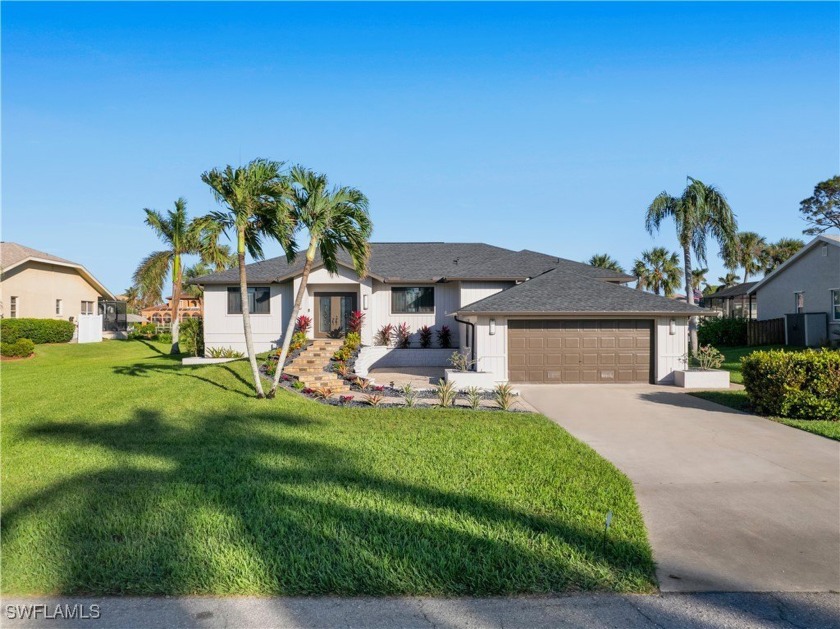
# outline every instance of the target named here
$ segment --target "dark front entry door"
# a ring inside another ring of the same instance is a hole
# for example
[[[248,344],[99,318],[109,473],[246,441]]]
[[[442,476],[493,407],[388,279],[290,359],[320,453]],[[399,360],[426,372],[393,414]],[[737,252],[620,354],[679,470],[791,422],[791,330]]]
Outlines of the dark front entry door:
[[[315,293],[315,338],[335,338],[345,336],[347,322],[351,312],[356,310],[356,303],[357,295],[353,293]]]

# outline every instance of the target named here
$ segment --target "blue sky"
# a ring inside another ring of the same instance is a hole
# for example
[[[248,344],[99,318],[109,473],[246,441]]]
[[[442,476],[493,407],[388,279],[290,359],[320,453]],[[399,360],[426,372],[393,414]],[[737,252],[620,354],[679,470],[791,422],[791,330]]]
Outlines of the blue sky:
[[[265,157],[299,163],[328,174],[334,182],[357,186],[370,197],[376,240],[483,241],[516,249],[529,248],[579,260],[607,251],[627,266],[645,247],[676,245],[670,223],[655,240],[643,230],[644,211],[658,191],[681,192],[687,174],[717,185],[728,197],[742,228],[773,238],[802,235],[797,205],[818,183],[840,171],[840,10],[837,3],[655,4],[257,4],[188,3],[64,4],[2,3],[2,237],[81,262],[114,291],[124,290],[139,259],[159,245],[142,221],[142,207],[166,209],[181,195],[194,215],[216,208],[199,176],[205,169]],[[714,279],[724,271],[713,246],[709,260]]]

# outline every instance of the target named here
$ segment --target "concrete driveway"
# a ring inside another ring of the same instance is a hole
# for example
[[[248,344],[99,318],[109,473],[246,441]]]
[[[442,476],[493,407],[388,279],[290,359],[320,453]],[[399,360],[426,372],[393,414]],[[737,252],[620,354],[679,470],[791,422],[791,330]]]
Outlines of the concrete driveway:
[[[650,536],[662,591],[704,591],[803,592],[840,591],[840,443],[760,418],[734,411],[668,387],[619,385],[525,385],[518,387],[526,401],[616,465],[632,480]]]

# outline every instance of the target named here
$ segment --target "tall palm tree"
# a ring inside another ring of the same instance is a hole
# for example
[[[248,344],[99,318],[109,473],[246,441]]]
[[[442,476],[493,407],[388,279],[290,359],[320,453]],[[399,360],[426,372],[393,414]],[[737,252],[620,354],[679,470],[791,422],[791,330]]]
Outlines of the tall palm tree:
[[[725,276],[717,278],[721,285],[720,288],[728,288],[736,285],[739,283],[740,277],[732,271],[729,271]]]
[[[766,239],[755,232],[739,232],[736,236],[735,242],[723,250],[723,257],[728,267],[734,269],[739,267],[744,269],[743,282],[748,282],[749,276],[757,273],[766,266],[767,246]]]
[[[182,293],[194,298],[199,299],[203,297],[203,290],[199,284],[191,284],[190,281],[208,274],[229,269],[233,267],[237,260],[235,256],[230,251],[229,247],[225,245],[219,245],[219,257],[217,262],[213,267],[201,260],[192,265],[184,270],[183,275],[185,284],[182,288]]]
[[[263,240],[268,237],[279,242],[289,260],[294,258],[296,250],[294,238],[295,224],[294,218],[288,211],[284,198],[288,191],[288,182],[281,172],[282,163],[257,158],[245,166],[234,168],[229,165],[222,170],[214,169],[201,174],[201,180],[211,188],[218,203],[224,207],[224,211],[215,211],[202,218],[197,226],[203,248],[215,248],[222,234],[231,231],[235,240],[237,261],[239,271],[240,299],[245,343],[257,397],[265,398],[262,386],[254,348],[249,304],[246,265],[246,252],[254,259],[263,259]]]
[[[214,263],[220,254],[217,248],[212,247],[202,248],[195,232],[195,222],[188,219],[185,199],[179,198],[174,205],[174,210],[168,210],[166,214],[148,208],[144,209],[146,215],[145,222],[155,233],[165,245],[165,249],[151,253],[141,261],[134,273],[133,280],[140,293],[142,301],[146,303],[157,303],[161,302],[163,287],[168,278],[171,282],[172,287],[171,310],[171,326],[172,338],[171,353],[179,353],[178,317],[183,281],[183,259],[185,255],[200,254],[205,262]]]
[[[307,230],[309,239],[301,280],[284,337],[273,384],[268,397],[274,396],[282,374],[295,324],[307,287],[308,278],[317,252],[320,254],[324,266],[331,274],[338,271],[338,253],[342,250],[349,254],[356,272],[361,279],[367,275],[370,249],[369,241],[372,231],[372,224],[368,212],[368,198],[357,189],[350,187],[329,187],[327,177],[298,166],[292,169],[290,176],[292,190],[288,200],[298,226]]]
[[[663,294],[667,297],[672,296],[679,285],[681,275],[678,254],[661,247],[657,247],[643,252],[641,258],[634,261],[634,271],[637,275],[638,281],[637,286],[651,290],[657,295]]]
[[[139,287],[134,284],[123,291],[123,295],[128,311],[135,313],[144,307],[142,301],[142,295]]]
[[[651,235],[658,231],[663,220],[673,218],[676,228],[678,240],[683,252],[684,276],[687,302],[693,304],[694,300],[691,288],[692,268],[691,257],[692,251],[700,264],[705,263],[707,238],[711,235],[723,250],[730,248],[734,242],[737,231],[736,219],[724,195],[716,188],[692,177],[688,177],[686,187],[679,198],[673,197],[666,192],[660,193],[650,205],[647,211],[645,225]],[[697,351],[696,317],[691,317],[689,325],[692,353]]]
[[[706,283],[706,275],[708,272],[708,268],[703,268],[699,269],[693,269],[692,272],[691,285],[692,289],[696,291],[701,289],[701,285]]]
[[[783,238],[778,241],[769,245],[766,252],[764,270],[765,274],[770,273],[789,259],[805,246],[804,240],[796,238]]]
[[[588,264],[595,267],[611,270],[620,273],[624,273],[624,270],[618,261],[613,258],[608,254],[595,254],[589,259]]]

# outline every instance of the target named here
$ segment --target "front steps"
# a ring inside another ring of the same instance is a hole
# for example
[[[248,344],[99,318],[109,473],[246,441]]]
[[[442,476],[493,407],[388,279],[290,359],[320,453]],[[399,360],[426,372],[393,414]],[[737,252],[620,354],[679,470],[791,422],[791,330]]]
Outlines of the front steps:
[[[316,339],[288,364],[284,372],[295,377],[307,387],[314,389],[328,386],[334,394],[342,394],[351,390],[341,377],[331,371],[327,371],[332,356],[343,344],[343,339]]]

